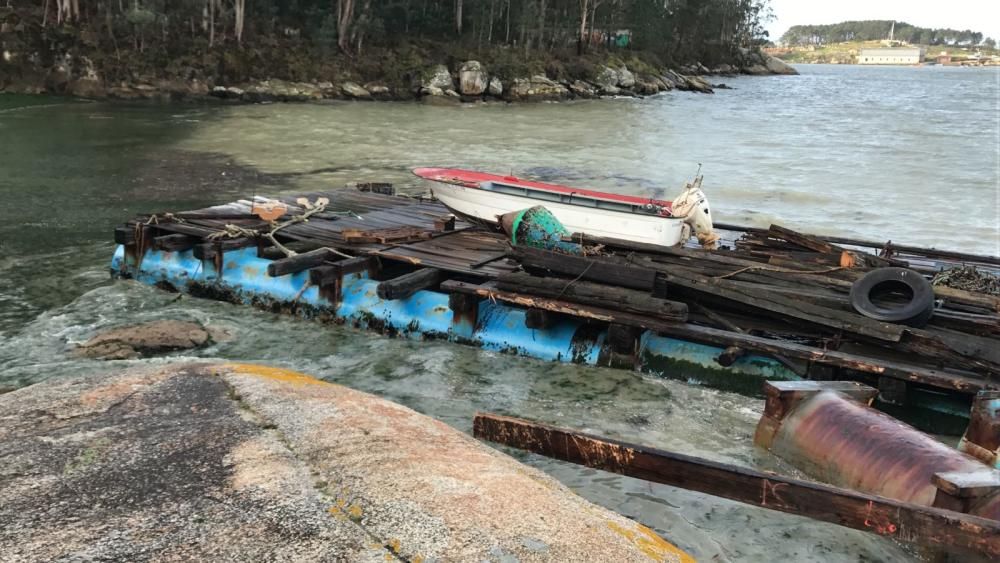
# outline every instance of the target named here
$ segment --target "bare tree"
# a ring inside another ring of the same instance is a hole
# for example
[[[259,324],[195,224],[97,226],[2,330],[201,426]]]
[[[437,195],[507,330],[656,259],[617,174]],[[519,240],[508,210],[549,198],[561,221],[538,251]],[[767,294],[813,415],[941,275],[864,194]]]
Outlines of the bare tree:
[[[242,45],[242,40],[245,18],[245,0],[234,0],[234,34],[238,44]]]
[[[346,54],[349,54],[350,44],[350,30],[354,17],[354,0],[337,0],[337,14],[338,46],[340,50]]]

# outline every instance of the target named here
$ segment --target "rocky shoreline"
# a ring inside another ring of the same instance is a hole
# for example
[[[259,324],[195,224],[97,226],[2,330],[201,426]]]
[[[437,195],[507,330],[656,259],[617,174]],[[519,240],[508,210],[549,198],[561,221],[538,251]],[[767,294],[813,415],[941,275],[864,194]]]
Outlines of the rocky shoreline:
[[[313,102],[325,100],[412,101],[441,105],[495,101],[510,102],[556,101],[613,97],[643,97],[673,90],[711,93],[717,88],[726,88],[725,84],[712,84],[706,76],[798,74],[793,68],[776,58],[760,53],[749,57],[750,64],[740,67],[724,64],[710,69],[699,63],[675,70],[629,68],[623,64],[599,65],[588,79],[558,79],[542,74],[506,79],[490,72],[487,66],[475,60],[467,60],[451,68],[440,63],[413,74],[409,83],[400,85],[377,80],[363,83],[348,80],[335,83],[330,81],[305,82],[276,79],[255,80],[237,84],[221,84],[209,79],[178,79],[148,78],[114,84],[105,83],[84,56],[74,63],[66,61],[33,78],[0,79],[0,92],[28,94],[55,94],[97,99],[176,101],[208,99],[247,103],[287,102]]]

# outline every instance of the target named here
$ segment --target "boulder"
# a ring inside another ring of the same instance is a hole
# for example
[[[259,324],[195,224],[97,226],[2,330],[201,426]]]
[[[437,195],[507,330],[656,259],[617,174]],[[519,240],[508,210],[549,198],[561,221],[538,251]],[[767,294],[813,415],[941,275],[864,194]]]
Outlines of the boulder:
[[[358,561],[607,561],[636,562],[693,560],[645,526],[587,501],[555,479],[446,424],[387,400],[284,369],[246,364],[193,364],[187,363],[76,377],[54,374],[48,381],[0,395],[0,464],[5,478],[0,479],[0,551],[5,562],[54,561]]]
[[[362,87],[369,92],[373,98],[386,99],[392,96],[389,88],[381,83],[373,82],[369,82]]]
[[[461,96],[459,93],[452,89],[448,89],[444,91],[444,96],[449,97],[456,98],[460,98]]]
[[[465,96],[478,96],[483,94],[486,90],[489,83],[486,72],[480,62],[473,60],[463,62],[459,69],[459,92]]]
[[[768,55],[766,57],[766,61],[765,65],[767,69],[771,74],[788,75],[795,75],[800,74],[794,68],[778,58]]]
[[[368,90],[354,82],[348,81],[341,84],[341,90],[344,95],[345,96],[352,99],[367,100],[371,99],[371,94]]]
[[[141,324],[119,327],[102,332],[76,348],[74,354],[81,357],[110,360],[134,358],[155,355],[174,351],[198,348],[213,342],[212,334],[199,323],[174,320],[161,320]]]
[[[575,97],[587,99],[597,97],[597,91],[594,86],[581,80],[575,80],[567,86],[569,90]]]
[[[620,80],[618,71],[608,66],[602,66],[598,72],[594,82],[597,87],[598,94],[607,95],[614,95],[618,94],[620,90],[618,86]]]
[[[451,75],[448,69],[445,65],[435,65],[425,72],[420,86],[425,89],[433,88],[437,88],[443,91],[449,89],[454,89],[454,84]]]
[[[751,75],[758,75],[756,76],[772,74],[767,67],[761,64],[752,64],[747,66],[742,69],[743,73]]]
[[[644,95],[653,95],[665,89],[662,84],[664,84],[658,78],[644,75],[635,79],[633,89],[637,94]]]
[[[225,99],[241,99],[245,96],[245,92],[243,89],[236,87],[215,86],[210,93],[211,96]]]
[[[536,75],[528,79],[515,79],[507,89],[507,97],[512,100],[533,101],[548,101],[565,99],[569,96],[569,92],[566,87],[554,81],[543,75]]]
[[[488,83],[487,92],[492,96],[496,97],[500,97],[503,93],[503,84],[499,77],[494,76],[490,78]]]
[[[711,93],[713,92],[711,84],[701,76],[689,76],[684,78],[686,78],[687,90],[705,93]]]
[[[618,80],[617,85],[618,86],[625,89],[632,89],[636,83],[635,75],[624,66],[622,66],[617,71]]]
[[[723,63],[717,66],[712,70],[712,74],[723,75],[728,75],[734,73],[735,69],[731,65]]]

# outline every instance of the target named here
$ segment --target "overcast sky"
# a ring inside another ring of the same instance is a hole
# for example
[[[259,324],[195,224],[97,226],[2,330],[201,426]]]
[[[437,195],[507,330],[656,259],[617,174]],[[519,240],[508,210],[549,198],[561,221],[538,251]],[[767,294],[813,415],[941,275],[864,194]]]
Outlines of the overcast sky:
[[[772,40],[777,40],[792,25],[819,24],[830,24],[850,20],[890,20],[903,21],[919,27],[965,29],[982,32],[986,36],[1000,40],[1000,0],[838,0],[819,2],[812,0],[769,0],[776,19],[767,26]]]

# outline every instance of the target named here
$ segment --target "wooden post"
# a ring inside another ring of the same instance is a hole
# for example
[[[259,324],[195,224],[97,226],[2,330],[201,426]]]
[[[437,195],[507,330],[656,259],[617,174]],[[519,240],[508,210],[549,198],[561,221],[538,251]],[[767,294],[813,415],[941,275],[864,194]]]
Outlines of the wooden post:
[[[649,481],[697,491],[769,509],[798,515],[929,547],[959,548],[994,558],[1000,557],[1000,522],[956,512],[911,504],[831,486],[824,485],[611,439],[598,437],[516,418],[480,413],[475,416],[473,430],[476,437],[561,460]]]
[[[531,329],[546,329],[550,327],[554,321],[554,314],[544,309],[530,308],[525,313],[525,327]]]

